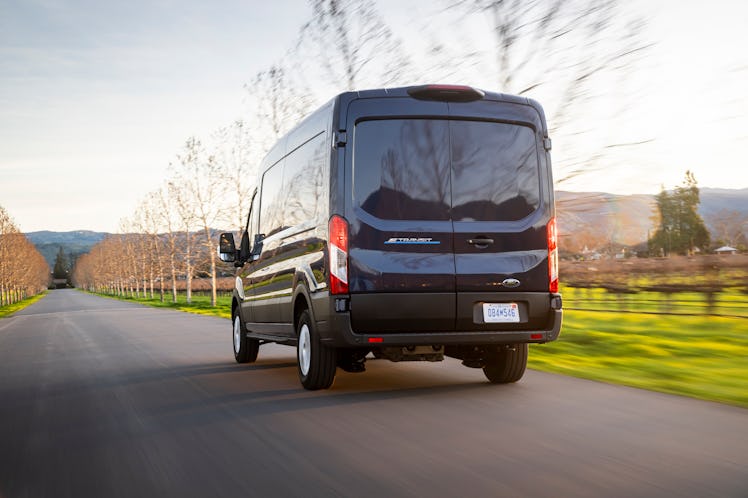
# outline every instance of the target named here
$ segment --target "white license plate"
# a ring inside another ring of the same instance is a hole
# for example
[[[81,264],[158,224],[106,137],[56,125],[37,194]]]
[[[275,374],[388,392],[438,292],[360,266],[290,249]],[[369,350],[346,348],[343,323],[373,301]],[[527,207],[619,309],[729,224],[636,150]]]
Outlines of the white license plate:
[[[489,323],[516,323],[520,322],[520,318],[518,306],[516,303],[483,303],[483,310],[484,322]]]

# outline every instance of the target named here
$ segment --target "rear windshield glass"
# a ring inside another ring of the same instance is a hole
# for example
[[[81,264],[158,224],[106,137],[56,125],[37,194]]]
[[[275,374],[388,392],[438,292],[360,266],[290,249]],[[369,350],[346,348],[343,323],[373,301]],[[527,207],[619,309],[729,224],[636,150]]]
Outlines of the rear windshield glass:
[[[356,125],[354,141],[354,202],[367,212],[381,219],[403,220],[516,221],[534,212],[539,205],[539,184],[536,143],[532,129],[524,126],[495,122],[411,119],[362,121]]]

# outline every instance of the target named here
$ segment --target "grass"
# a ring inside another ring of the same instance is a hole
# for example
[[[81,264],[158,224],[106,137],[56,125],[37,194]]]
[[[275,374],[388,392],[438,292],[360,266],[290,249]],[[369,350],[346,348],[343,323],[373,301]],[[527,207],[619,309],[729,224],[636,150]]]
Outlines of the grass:
[[[177,297],[177,302],[174,303],[170,294],[164,296],[164,302],[162,302],[158,296],[153,298],[147,297],[136,298],[132,297],[118,297],[105,294],[96,294],[105,297],[119,299],[125,301],[135,302],[158,308],[167,308],[196,314],[226,318],[231,318],[231,295],[217,297],[217,307],[211,307],[210,302],[210,297],[197,294],[193,294],[191,304],[187,303],[185,294],[180,293]]]
[[[686,314],[703,314],[710,313],[748,317],[748,296],[738,289],[726,288],[713,295],[714,301],[710,307],[705,294],[696,292],[682,292],[674,293],[669,296],[663,293],[642,291],[634,294],[622,294],[618,295],[600,288],[585,288],[565,287],[562,291],[565,308],[588,309],[599,309],[615,311],[619,310],[633,312],[668,312]]]
[[[602,312],[566,310],[560,339],[552,343],[532,346],[528,364],[530,368],[600,381],[748,407],[748,319],[707,316],[684,316],[618,312],[615,296],[593,289],[584,298],[598,298],[595,308],[611,310]],[[211,308],[209,297],[194,295],[192,305],[187,305],[184,295],[180,294],[175,305],[167,295],[163,304],[159,298],[125,299],[134,302],[195,313],[230,318],[231,296],[219,297],[217,308]],[[697,313],[701,306],[694,295],[694,306],[685,301],[683,308]],[[740,303],[744,296],[737,294],[733,296],[724,296],[725,300]],[[649,311],[656,311],[659,306],[643,307]],[[565,299],[565,304],[571,308],[570,300]]]
[[[2,318],[12,314],[38,301],[44,297],[47,293],[47,290],[41,293],[13,304],[0,307],[0,318]]]
[[[530,368],[601,381],[732,404],[748,408],[748,320],[739,318],[633,314],[629,313],[572,311],[565,311],[561,337],[557,342],[532,347],[528,364]]]

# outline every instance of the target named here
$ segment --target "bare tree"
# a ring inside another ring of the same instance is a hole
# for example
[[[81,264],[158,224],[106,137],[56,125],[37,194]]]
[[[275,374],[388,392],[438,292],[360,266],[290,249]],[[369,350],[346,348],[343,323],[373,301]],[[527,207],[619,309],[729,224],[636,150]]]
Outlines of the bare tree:
[[[72,272],[72,279],[75,286],[92,292],[103,293],[123,297],[128,296],[132,297],[132,266],[125,256],[127,255],[127,244],[125,234],[109,236],[92,247],[88,254],[84,254],[78,259]]]
[[[244,121],[238,120],[231,125],[220,129],[216,134],[217,141],[216,158],[219,167],[218,178],[224,182],[223,189],[225,193],[221,204],[225,204],[224,214],[219,221],[237,232],[243,230],[249,206],[250,197],[256,181],[259,146]]]
[[[214,155],[207,155],[201,142],[193,137],[186,142],[183,154],[179,156],[178,183],[179,187],[176,192],[180,215],[183,220],[190,219],[201,232],[199,242],[209,263],[209,276],[211,280],[211,306],[215,306],[217,298],[216,261],[215,243],[213,239],[213,229],[219,217],[220,211],[218,207],[223,195],[222,177],[220,169]],[[193,258],[186,258],[190,269],[187,274],[188,282],[188,303],[191,299],[191,275],[194,263]],[[185,225],[186,238],[191,239],[190,227]]]
[[[157,212],[159,216],[159,223],[166,231],[166,252],[168,259],[168,266],[171,282],[172,302],[177,304],[177,300],[178,246],[178,234],[176,230],[176,224],[173,219],[174,205],[170,197],[173,189],[168,185],[157,190],[154,194],[154,199]]]
[[[126,283],[126,287],[129,292],[130,297],[140,298],[140,277],[138,256],[137,251],[132,224],[130,219],[125,218],[120,220],[118,237],[121,245],[121,262],[123,266],[124,279]]]
[[[141,225],[146,236],[149,267],[150,293],[152,299],[154,294],[154,278],[158,283],[160,301],[164,302],[165,287],[164,282],[164,254],[163,241],[159,233],[161,226],[162,217],[159,213],[159,200],[157,192],[151,192],[146,196],[137,212],[141,221]]]
[[[707,217],[707,223],[715,239],[724,244],[734,247],[746,244],[748,229],[748,216],[737,211],[726,209],[722,209]]]
[[[373,86],[390,86],[397,83],[401,83],[407,72],[410,62],[399,41],[377,11],[375,3],[370,0],[311,0],[312,17],[302,28],[295,52],[300,58],[321,66],[324,78],[337,89],[354,90],[365,84]],[[335,48],[335,56],[330,55],[331,46]],[[308,56],[306,48],[310,48],[313,52]],[[307,72],[312,73],[311,68],[307,68]]]
[[[272,146],[274,142],[312,109],[314,102],[310,91],[303,87],[303,82],[291,80],[288,70],[281,64],[273,64],[268,69],[258,72],[250,85],[244,85],[251,100],[254,117],[253,135],[262,156]]]
[[[34,246],[20,231],[4,208],[0,207],[0,306],[9,305],[42,292],[47,287],[50,276],[50,269],[43,257]]]
[[[192,282],[194,275],[195,258],[194,249],[194,236],[193,231],[196,225],[196,220],[195,207],[189,196],[187,187],[179,180],[173,179],[168,182],[169,197],[172,201],[179,220],[182,238],[181,243],[181,258],[183,266],[186,283],[186,302],[191,305],[192,299]]]
[[[627,77],[635,68],[651,44],[644,40],[646,24],[642,18],[626,14],[625,5],[613,0],[453,0],[448,2],[447,12],[453,17],[462,13],[462,22],[475,21],[476,16],[488,25],[493,41],[488,51],[479,49],[469,42],[457,43],[458,50],[439,39],[431,44],[431,52],[452,68],[470,66],[471,72],[489,73],[500,91],[539,98],[548,112],[550,131],[553,136],[562,136],[566,147],[556,158],[560,173],[556,179],[558,183],[566,182],[579,175],[600,167],[604,157],[620,147],[631,147],[650,141],[648,137],[621,137],[615,127],[591,127],[588,122],[575,119],[581,115],[608,113],[598,119],[620,117],[632,100],[632,95],[626,84]]]

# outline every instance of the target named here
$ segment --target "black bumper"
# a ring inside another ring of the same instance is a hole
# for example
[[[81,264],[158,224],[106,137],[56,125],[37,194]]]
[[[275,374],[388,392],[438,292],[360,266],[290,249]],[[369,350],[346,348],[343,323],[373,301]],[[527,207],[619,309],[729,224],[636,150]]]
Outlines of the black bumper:
[[[323,323],[318,324],[322,341],[333,347],[374,347],[420,345],[466,345],[470,344],[481,345],[526,343],[543,343],[556,340],[559,336],[562,323],[562,309],[551,309],[548,313],[548,319],[545,326],[531,330],[479,331],[415,332],[357,333],[352,330],[350,312],[338,312],[330,315],[330,320]]]

